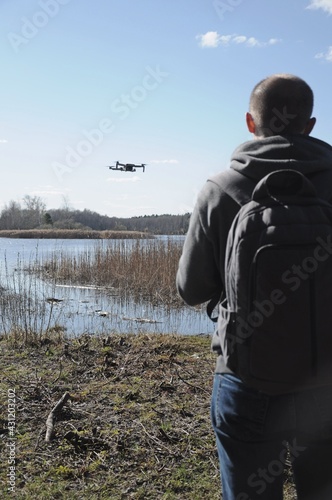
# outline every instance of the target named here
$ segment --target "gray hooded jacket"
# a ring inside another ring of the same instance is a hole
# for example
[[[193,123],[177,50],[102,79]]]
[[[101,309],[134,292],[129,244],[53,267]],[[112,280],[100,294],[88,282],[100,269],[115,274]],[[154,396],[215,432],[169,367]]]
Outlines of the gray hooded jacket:
[[[205,303],[212,299],[220,298],[224,288],[224,267],[227,236],[233,220],[240,207],[222,188],[225,171],[207,181],[200,193],[190,221],[189,229],[185,241],[177,275],[177,286],[179,294],[188,305],[195,305]],[[248,182],[242,180],[240,188],[238,180],[239,175],[234,172],[234,183],[232,190],[236,189],[247,190],[246,197],[250,198],[254,185],[265,176],[274,171],[284,169],[292,169],[300,171],[313,183],[320,197],[332,202],[332,146],[322,141],[305,135],[293,135],[291,136],[275,136],[247,142],[239,146],[234,152],[231,158],[230,168],[241,174],[246,178]],[[225,366],[219,340],[218,331],[212,337],[212,348],[218,355],[216,367],[216,372],[225,373],[231,371]]]

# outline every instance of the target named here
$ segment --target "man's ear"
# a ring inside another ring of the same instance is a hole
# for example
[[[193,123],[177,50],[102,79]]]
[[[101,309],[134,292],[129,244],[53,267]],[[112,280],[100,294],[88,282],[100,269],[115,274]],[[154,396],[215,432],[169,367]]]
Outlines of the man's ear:
[[[254,120],[252,116],[248,111],[246,114],[246,121],[247,127],[250,133],[255,134],[256,128]]]
[[[307,124],[303,132],[304,135],[309,135],[313,129],[316,123],[316,118],[312,117],[307,123]]]

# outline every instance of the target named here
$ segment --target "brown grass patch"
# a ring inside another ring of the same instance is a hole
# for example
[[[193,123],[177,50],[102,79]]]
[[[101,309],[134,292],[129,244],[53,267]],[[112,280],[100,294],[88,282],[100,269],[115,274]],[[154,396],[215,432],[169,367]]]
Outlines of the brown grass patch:
[[[17,342],[13,345],[11,339],[0,341],[0,351],[2,359],[0,431],[3,443],[0,482],[7,486],[7,473],[6,458],[8,458],[7,397],[9,389],[15,389],[15,434],[16,498],[144,500],[218,500],[220,496],[219,470],[214,437],[209,418],[211,388],[215,359],[210,350],[210,339],[206,336],[189,337],[173,335],[128,335],[114,335],[99,339],[87,335],[77,339],[57,340],[50,335],[34,345],[22,348]],[[46,420],[50,411],[63,394],[68,391],[71,397],[58,416],[52,441],[45,442]],[[288,492],[284,499],[293,500],[291,480],[287,479],[286,484]],[[3,487],[2,498],[7,499],[15,497]]]

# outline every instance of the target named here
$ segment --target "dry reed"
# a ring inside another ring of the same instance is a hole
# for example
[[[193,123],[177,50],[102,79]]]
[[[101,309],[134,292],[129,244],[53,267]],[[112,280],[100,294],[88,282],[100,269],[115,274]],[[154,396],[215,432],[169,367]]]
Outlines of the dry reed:
[[[1,334],[7,335],[11,334],[14,340],[19,340],[24,343],[33,342],[40,338],[43,334],[54,328],[57,323],[58,312],[48,305],[44,299],[44,291],[41,283],[37,281],[35,276],[26,272],[25,265],[20,256],[18,256],[14,273],[10,270],[5,259],[0,271],[0,287],[1,291],[0,296],[0,324]],[[35,266],[37,261],[30,262],[29,266]]]
[[[178,306],[182,304],[176,291],[175,278],[182,247],[182,243],[169,239],[167,241],[153,240],[118,241],[110,243],[104,242],[97,243],[94,248],[75,254],[63,252],[55,252],[31,270],[43,278],[64,284],[101,286],[107,288],[116,288],[121,296],[131,297],[137,300],[148,300],[154,304],[162,304],[168,306]]]

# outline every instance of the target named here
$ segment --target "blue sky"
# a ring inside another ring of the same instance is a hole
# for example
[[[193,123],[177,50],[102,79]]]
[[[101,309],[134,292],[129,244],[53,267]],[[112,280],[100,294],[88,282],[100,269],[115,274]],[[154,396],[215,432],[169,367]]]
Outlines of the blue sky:
[[[332,25],[332,0],[16,0],[1,0],[0,7],[1,114],[0,119],[0,159],[2,170],[0,189],[0,209],[13,200],[21,202],[25,195],[40,197],[49,209],[67,205],[74,209],[88,209],[111,216],[124,217],[166,213],[177,214],[191,211],[198,192],[208,177],[227,167],[230,154],[238,144],[252,138],[246,129],[244,118],[251,90],[258,81],[273,73],[293,73],[305,79],[314,90],[317,124],[312,135],[331,143]],[[131,173],[115,172],[105,168],[118,160],[125,163],[147,163],[146,171]]]

